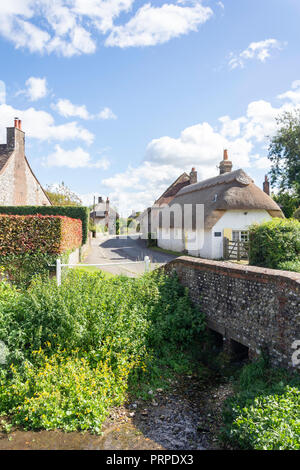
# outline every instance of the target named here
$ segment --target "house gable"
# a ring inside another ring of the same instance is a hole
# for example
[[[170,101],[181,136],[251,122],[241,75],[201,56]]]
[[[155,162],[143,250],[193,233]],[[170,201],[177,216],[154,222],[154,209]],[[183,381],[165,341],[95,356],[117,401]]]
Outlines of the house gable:
[[[32,170],[25,155],[25,134],[21,128],[21,121],[15,119],[15,127],[7,128],[7,143],[0,145],[0,205],[20,206],[25,205],[51,205],[51,203]]]

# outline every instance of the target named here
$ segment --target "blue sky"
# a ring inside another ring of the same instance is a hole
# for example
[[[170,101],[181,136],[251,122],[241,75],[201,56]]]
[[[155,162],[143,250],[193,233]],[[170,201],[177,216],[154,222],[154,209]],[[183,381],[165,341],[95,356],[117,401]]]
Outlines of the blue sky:
[[[45,186],[63,181],[87,203],[91,201],[94,194],[110,197],[123,213],[148,207],[178,175],[196,166],[200,179],[216,175],[224,147],[228,149],[235,169],[242,167],[261,186],[264,175],[268,170],[266,137],[275,131],[275,116],[284,110],[290,110],[300,105],[300,2],[296,0],[186,0],[11,0],[0,6],[0,141],[4,143],[6,126],[12,125],[14,116],[21,118],[26,135],[27,157],[40,182]]]

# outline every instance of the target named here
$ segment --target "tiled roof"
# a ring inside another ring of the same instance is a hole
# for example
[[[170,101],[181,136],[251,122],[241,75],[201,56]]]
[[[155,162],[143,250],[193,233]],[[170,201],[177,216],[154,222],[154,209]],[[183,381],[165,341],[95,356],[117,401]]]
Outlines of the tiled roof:
[[[12,151],[7,151],[6,144],[5,147],[5,151],[3,148],[2,150],[0,145],[0,171],[1,171],[3,167],[4,167],[6,163],[9,159],[12,153]]]
[[[176,181],[172,183],[162,195],[155,201],[154,205],[159,206],[169,204],[180,190],[184,188],[186,186],[190,184],[190,177],[185,173],[183,173]]]

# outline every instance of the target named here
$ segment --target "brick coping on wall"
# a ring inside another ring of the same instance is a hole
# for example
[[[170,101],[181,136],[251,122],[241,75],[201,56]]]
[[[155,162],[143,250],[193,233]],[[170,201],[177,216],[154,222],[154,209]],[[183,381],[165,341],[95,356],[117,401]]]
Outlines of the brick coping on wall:
[[[289,284],[289,287],[296,291],[300,291],[300,273],[272,269],[247,265],[242,265],[225,261],[217,261],[187,256],[182,256],[171,261],[165,266],[168,270],[174,264],[192,267],[197,270],[211,272],[215,272],[221,275],[242,279],[253,280],[265,283],[273,282],[277,284]]]

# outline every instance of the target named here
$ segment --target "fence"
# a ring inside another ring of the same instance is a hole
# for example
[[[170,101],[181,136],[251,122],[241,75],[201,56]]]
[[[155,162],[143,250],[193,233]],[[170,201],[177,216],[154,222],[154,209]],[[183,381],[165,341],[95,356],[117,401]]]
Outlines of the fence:
[[[228,259],[226,260],[232,259],[237,260],[239,261],[244,259],[247,260],[249,259],[249,246],[248,242],[239,241],[232,241],[225,237],[224,240],[224,259]]]
[[[61,284],[61,278],[62,268],[65,267],[87,267],[91,266],[94,267],[115,266],[126,265],[131,264],[144,263],[145,267],[145,272],[149,272],[150,268],[150,258],[147,256],[145,256],[144,261],[132,261],[117,263],[94,264],[62,264],[60,259],[56,259],[56,273],[57,285],[60,286]]]

